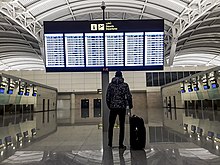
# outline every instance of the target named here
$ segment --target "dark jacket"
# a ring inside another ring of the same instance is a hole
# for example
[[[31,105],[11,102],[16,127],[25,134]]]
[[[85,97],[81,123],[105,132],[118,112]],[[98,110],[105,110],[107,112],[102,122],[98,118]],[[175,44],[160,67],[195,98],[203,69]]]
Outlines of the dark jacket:
[[[107,105],[109,109],[125,109],[127,104],[128,104],[130,109],[133,108],[132,99],[132,95],[131,95],[129,87],[127,83],[125,83],[123,78],[121,77],[114,77],[109,85],[107,90],[106,99]]]

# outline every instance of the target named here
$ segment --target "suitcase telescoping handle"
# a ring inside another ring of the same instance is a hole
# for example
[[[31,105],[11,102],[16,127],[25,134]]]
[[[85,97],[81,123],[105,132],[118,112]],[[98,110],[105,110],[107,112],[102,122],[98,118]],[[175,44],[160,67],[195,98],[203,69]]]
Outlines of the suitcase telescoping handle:
[[[126,108],[126,113],[130,118],[132,114],[131,113],[131,109],[127,108],[129,109]]]
[[[126,106],[126,114],[130,117],[132,117],[132,112],[131,108],[128,107],[130,106]]]
[[[129,106],[128,100],[127,99],[127,95],[125,95],[126,105],[126,113],[130,118],[132,114],[131,115],[131,110]]]

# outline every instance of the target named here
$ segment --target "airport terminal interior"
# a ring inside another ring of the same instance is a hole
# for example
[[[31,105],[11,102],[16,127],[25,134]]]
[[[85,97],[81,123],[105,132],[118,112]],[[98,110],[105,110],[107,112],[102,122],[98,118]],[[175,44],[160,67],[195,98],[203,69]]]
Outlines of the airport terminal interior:
[[[220,165],[220,160],[220,17],[220,0],[123,0],[117,1],[111,0],[0,0],[0,165],[71,165],[146,165]],[[119,149],[119,132],[120,126],[118,117],[114,126],[112,147],[108,146],[108,125],[109,110],[106,103],[106,89],[118,70],[122,71],[124,81],[129,85],[132,96],[133,108],[126,112],[124,145],[127,149]],[[130,143],[131,138],[130,121],[132,114],[143,119],[146,132],[145,148],[140,149],[131,148]]]

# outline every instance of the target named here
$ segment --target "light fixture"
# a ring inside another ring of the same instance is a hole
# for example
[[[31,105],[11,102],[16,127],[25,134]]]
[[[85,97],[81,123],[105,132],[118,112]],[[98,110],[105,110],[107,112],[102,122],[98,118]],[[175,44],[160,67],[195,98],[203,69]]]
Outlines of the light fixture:
[[[207,139],[208,138],[209,139],[213,139],[214,135],[214,132],[208,131]]]
[[[185,124],[184,122],[184,130],[187,131],[188,131],[188,124]]]
[[[185,81],[181,82],[180,87],[181,85],[180,89],[181,88],[180,92],[183,93],[187,92],[185,90],[185,82],[183,82]]]
[[[191,125],[191,133],[195,133],[196,131],[196,126],[195,125]]]
[[[8,82],[8,87],[7,94],[13,94],[13,91],[14,87],[15,87],[13,82],[10,81],[12,81],[9,77]]]
[[[211,85],[213,89],[220,87],[219,86],[219,84],[218,84],[216,79],[214,78],[216,77],[211,77],[210,80]]]
[[[5,90],[4,86],[0,85],[0,94],[4,94]]]
[[[102,89],[97,89],[97,93],[100,94],[102,94]]]
[[[193,90],[191,81],[188,85],[188,92],[192,92]]]
[[[18,90],[19,88],[18,95],[23,95],[24,93],[24,86],[22,84],[21,80],[19,80],[18,85]]]
[[[203,89],[206,90],[210,88],[207,78],[209,76],[205,75],[202,80],[203,85]]]
[[[36,97],[37,95],[37,90],[36,90],[34,85],[31,86],[33,87],[32,90],[33,88],[32,95],[32,96]]]
[[[26,87],[24,95],[27,96],[29,96],[30,92],[30,89],[27,87]]]

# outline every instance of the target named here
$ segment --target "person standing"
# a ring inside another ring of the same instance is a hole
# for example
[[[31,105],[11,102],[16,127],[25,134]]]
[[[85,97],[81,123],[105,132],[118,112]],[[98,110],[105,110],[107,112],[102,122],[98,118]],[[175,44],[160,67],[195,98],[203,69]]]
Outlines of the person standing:
[[[117,71],[108,86],[106,96],[106,101],[107,105],[110,110],[109,119],[108,138],[108,146],[111,147],[112,147],[113,131],[114,126],[117,115],[119,116],[120,133],[119,134],[119,149],[126,149],[126,145],[125,147],[123,143],[124,141],[125,121],[126,110],[126,106],[129,106],[129,109],[133,108],[132,100],[132,96],[128,84],[124,82],[124,79],[121,71]]]

